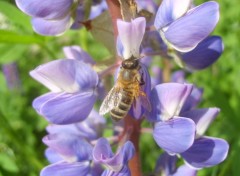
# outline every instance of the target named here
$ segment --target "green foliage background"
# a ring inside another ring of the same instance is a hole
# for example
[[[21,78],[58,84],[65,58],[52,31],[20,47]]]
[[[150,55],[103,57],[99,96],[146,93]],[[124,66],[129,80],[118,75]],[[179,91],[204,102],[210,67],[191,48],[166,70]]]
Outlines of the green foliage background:
[[[47,123],[42,117],[38,116],[31,106],[31,103],[34,98],[48,91],[29,76],[29,71],[41,64],[57,58],[63,58],[62,46],[79,45],[88,52],[95,60],[100,61],[109,57],[108,51],[99,43],[94,40],[90,33],[83,29],[79,31],[69,31],[61,37],[46,37],[40,36],[34,33],[31,26],[29,17],[16,8],[13,0],[0,0],[0,67],[7,63],[16,62],[18,66],[21,83],[21,88],[14,90],[9,90],[2,72],[0,72],[0,176],[23,175],[34,176],[39,174],[40,170],[48,163],[44,158],[44,151],[45,147],[40,140],[45,134],[45,127]],[[211,67],[202,71],[187,75],[187,81],[194,83],[198,86],[204,88],[204,98],[201,107],[219,107],[221,111],[218,117],[212,124],[207,132],[207,135],[226,139],[230,145],[229,155],[225,161],[217,166],[201,170],[197,175],[201,176],[238,176],[240,173],[240,167],[238,166],[240,162],[240,142],[239,138],[240,134],[240,60],[240,13],[238,0],[219,0],[221,17],[214,34],[222,36],[225,47],[225,51],[219,60]],[[161,152],[152,139],[151,135],[145,133],[141,140],[142,162],[144,172],[149,172],[153,170],[157,158]],[[197,0],[195,4],[200,4],[204,0]]]

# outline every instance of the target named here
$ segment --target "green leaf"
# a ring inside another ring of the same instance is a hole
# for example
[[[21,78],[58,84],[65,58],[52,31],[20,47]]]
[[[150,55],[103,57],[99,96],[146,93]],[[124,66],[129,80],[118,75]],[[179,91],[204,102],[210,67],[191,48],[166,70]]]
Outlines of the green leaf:
[[[8,18],[8,20],[16,25],[18,25],[20,26],[27,31],[32,31],[32,27],[30,21],[30,17],[26,15],[22,12],[15,6],[11,4],[8,2],[0,1],[0,13],[4,15],[4,16]]]
[[[45,38],[35,35],[30,35],[20,34],[12,31],[4,30],[0,30],[0,43],[8,43],[12,44],[16,43],[23,44],[35,44],[33,43],[39,44],[43,44],[43,39]]]
[[[1,55],[0,60],[0,64],[4,64],[12,62],[22,58],[23,53],[29,48],[29,45],[23,45],[17,44],[19,45],[15,44],[16,45],[8,44],[0,44],[0,51]]]
[[[90,24],[90,28],[89,29],[95,39],[103,44],[109,51],[112,55],[115,55],[116,53],[116,49],[114,40],[113,29],[111,19],[108,11],[105,11],[99,16],[92,20]]]
[[[8,155],[4,153],[0,153],[0,163],[1,167],[5,169],[6,171],[13,172],[15,173],[19,171],[19,169],[16,164],[14,160],[14,158],[13,158]]]

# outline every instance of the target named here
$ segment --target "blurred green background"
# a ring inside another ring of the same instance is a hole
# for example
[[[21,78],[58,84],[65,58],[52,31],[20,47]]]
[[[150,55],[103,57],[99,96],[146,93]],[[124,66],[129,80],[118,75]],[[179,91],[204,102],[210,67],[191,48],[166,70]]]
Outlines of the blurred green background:
[[[45,37],[35,34],[32,29],[30,22],[30,18],[17,9],[13,0],[0,0],[0,68],[6,67],[8,64],[15,63],[18,69],[20,82],[17,83],[16,88],[9,89],[2,71],[0,73],[0,176],[23,175],[33,176],[38,175],[40,171],[47,163],[44,157],[44,151],[45,147],[41,141],[42,137],[46,134],[45,129],[47,122],[34,111],[31,105],[34,98],[48,91],[29,76],[29,71],[41,64],[57,58],[63,58],[62,46],[79,45],[98,61],[108,58],[110,55],[107,50],[101,43],[95,41],[89,32],[84,29],[77,31],[69,31],[62,36],[58,37]],[[207,131],[207,135],[226,139],[230,145],[229,155],[225,161],[217,166],[199,171],[198,176],[238,176],[240,173],[240,142],[239,138],[240,134],[240,48],[240,13],[238,0],[219,0],[221,17],[214,34],[219,35],[223,38],[225,49],[223,55],[214,65],[207,69],[191,74],[187,74],[187,80],[204,89],[203,100],[200,107],[218,107],[222,110],[216,119]],[[152,171],[160,151],[156,146],[151,136],[147,134],[142,136],[141,145],[142,156],[145,159],[142,161],[143,169],[146,173]],[[202,0],[196,0],[196,5],[205,2]],[[149,151],[154,151],[150,154],[149,155]]]

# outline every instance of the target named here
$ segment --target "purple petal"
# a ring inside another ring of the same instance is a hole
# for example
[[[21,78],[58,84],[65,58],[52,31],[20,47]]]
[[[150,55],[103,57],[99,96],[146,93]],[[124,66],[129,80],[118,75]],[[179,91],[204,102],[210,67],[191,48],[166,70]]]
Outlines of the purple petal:
[[[110,146],[108,141],[104,138],[100,138],[95,146],[93,150],[93,157],[95,161],[101,163],[105,165],[111,170],[115,172],[119,172],[124,166],[133,156],[135,152],[135,150],[133,144],[129,141],[128,141],[119,149],[115,155],[113,154]]]
[[[197,45],[197,47],[191,51],[186,53],[182,53],[182,60],[186,65],[187,68],[191,70],[197,70],[204,69],[209,66],[213,64],[219,58],[222,53],[224,48],[223,43],[221,37],[216,36],[212,36],[205,39]]]
[[[157,12],[155,20],[154,25],[158,30],[166,26],[171,23],[178,18],[185,14],[189,8],[191,4],[191,0],[163,0]]]
[[[68,93],[74,93],[79,91],[80,90],[84,90],[96,87],[96,86],[98,82],[98,76],[96,72],[89,65],[84,63],[80,61],[67,59],[61,59],[59,60],[52,61],[50,62],[45,64],[38,67],[34,70],[30,72],[30,75],[35,79],[50,89],[51,91],[56,92],[64,91]]]
[[[31,16],[36,17],[48,19],[53,19],[62,18],[69,12],[70,8],[73,3],[73,0],[56,0],[52,1],[46,0],[16,0],[16,3],[19,8],[25,13]]]
[[[61,125],[51,124],[46,127],[46,131],[50,134],[59,133],[64,133],[76,135],[79,135],[79,131],[77,127],[77,124],[75,123],[73,124],[65,125]]]
[[[179,71],[177,71],[173,72],[172,77],[171,75],[171,80],[174,82],[181,83],[185,83],[186,82],[185,77],[185,72],[181,70]]]
[[[87,118],[87,117],[91,111],[95,102],[96,98],[94,94],[94,91],[85,91],[87,92],[82,92],[74,94],[65,94],[67,93],[57,94],[51,93],[43,95],[37,98],[33,101],[33,106],[39,114],[45,117],[46,119],[52,123],[57,124],[69,124],[79,122]]]
[[[105,170],[102,174],[101,176],[131,176],[131,173],[127,165],[125,165],[119,172],[115,172],[111,170]]]
[[[165,32],[165,38],[166,38],[168,42],[170,42],[175,49],[182,52],[187,52],[193,49],[204,39],[212,32],[216,25],[218,21],[219,17],[219,6],[217,2],[216,2],[210,1],[212,2],[208,2],[201,4],[203,5],[198,6],[193,9],[188,13],[186,15],[172,23]]]
[[[192,168],[187,165],[183,165],[181,166],[177,169],[176,173],[173,174],[173,176],[197,176],[197,170]]]
[[[192,85],[188,84],[172,83],[165,83],[163,84],[157,85],[152,91],[150,97],[151,104],[152,106],[152,110],[148,115],[148,120],[153,121],[157,121],[161,120],[165,121],[173,117],[178,115],[185,101],[191,92],[192,88]]]
[[[202,136],[204,134],[208,127],[211,123],[216,117],[218,114],[220,110],[219,108],[207,108],[203,109],[196,109],[186,112],[181,113],[181,116],[190,118],[195,122],[196,126],[196,131],[197,135]]]
[[[77,162],[73,163],[61,162],[47,166],[48,167],[43,168],[40,174],[40,176],[74,176],[79,175],[80,172],[82,176],[83,175],[87,175],[90,171],[90,162],[88,161],[84,161],[86,162]]]
[[[152,87],[154,87],[158,85],[159,84],[163,83],[163,74],[161,69],[157,66],[152,66],[151,70],[152,72],[151,83]]]
[[[45,151],[45,156],[48,160],[50,163],[55,163],[63,160],[63,157],[58,154],[60,153],[58,153],[54,150],[50,148],[47,148]]]
[[[118,31],[119,33],[119,38],[124,48],[123,54],[123,58],[125,59],[129,59],[132,56],[139,58],[140,54],[139,55],[140,45],[144,35],[146,25],[146,21],[144,17],[138,17],[130,22],[126,22],[121,20],[117,20]]]
[[[66,30],[70,28],[71,24],[70,16],[68,15],[63,18],[56,20],[47,20],[40,18],[32,18],[32,25],[35,32],[41,35],[52,36],[60,35],[64,33]]]
[[[176,155],[172,156],[165,152],[162,154],[161,155],[157,161],[155,168],[155,169],[154,173],[157,175],[161,175],[161,173],[164,173],[165,175],[169,175],[169,176],[173,174],[176,169],[177,156]]]
[[[92,158],[92,147],[89,143],[79,136],[65,133],[57,133],[49,135],[48,135],[43,138],[43,142],[50,148],[54,150],[59,154],[65,158],[65,160],[73,162],[89,160]]]
[[[75,59],[94,66],[95,62],[90,55],[81,48],[78,46],[65,46],[67,47],[63,47],[64,53],[66,57],[66,58],[71,59]]]
[[[142,87],[141,85],[141,91],[145,93],[146,96],[140,96],[136,99],[135,104],[135,106],[132,106],[129,112],[130,115],[136,119],[140,119],[145,112],[146,111],[151,111],[151,104],[149,100],[150,93],[151,89],[151,83],[150,76],[148,70],[146,66],[142,64],[139,65],[141,65],[141,69],[139,71],[140,75],[142,75],[142,77],[145,83]]]
[[[203,91],[203,89],[202,88],[198,88],[194,86],[193,85],[193,89],[190,96],[187,99],[185,103],[182,108],[181,112],[183,112],[191,110],[191,109],[196,107],[202,99]]]
[[[172,119],[164,122],[159,122],[155,123],[153,134],[154,139],[158,145],[160,147],[169,153],[173,154],[177,153],[181,153],[187,150],[193,143],[195,135],[195,124],[191,119],[180,117],[176,117]]]
[[[181,155],[188,164],[197,169],[205,167],[210,167],[218,164],[222,162],[227,157],[229,146],[227,142],[225,140],[217,138],[209,137],[204,137],[197,139],[194,143],[188,150],[181,154]]]

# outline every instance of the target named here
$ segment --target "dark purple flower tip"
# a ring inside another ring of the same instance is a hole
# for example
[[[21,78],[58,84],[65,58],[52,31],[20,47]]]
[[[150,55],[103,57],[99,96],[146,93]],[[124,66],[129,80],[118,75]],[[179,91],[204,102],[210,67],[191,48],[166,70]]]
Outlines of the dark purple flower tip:
[[[127,165],[125,165],[120,171],[116,172],[112,170],[105,170],[102,174],[101,176],[131,176],[131,173]]]
[[[151,91],[150,98],[150,99],[152,107],[152,111],[148,114],[147,115],[149,121],[158,121],[160,120],[165,121],[170,119],[174,116],[178,116],[181,109],[185,101],[190,94],[193,86],[190,84],[170,83],[166,83],[158,85]]]
[[[60,60],[55,60],[42,65],[31,71],[30,74],[32,77],[54,92],[60,92],[75,93],[84,90],[92,89],[96,87],[98,83],[98,76],[96,72],[91,68],[91,66],[83,62],[71,59],[58,59]]]
[[[55,151],[67,161],[70,162],[76,162],[80,161],[91,160],[92,158],[92,146],[85,140],[79,136],[71,134],[59,133],[54,133],[56,134],[51,134],[46,136],[43,138],[43,142],[51,149]]]
[[[182,167],[181,165],[173,175],[174,176],[197,176],[197,170],[192,168],[187,165],[182,165]]]
[[[63,48],[64,53],[66,57],[66,58],[71,59],[75,59],[91,65],[94,65],[96,63],[88,53],[84,51],[81,47],[77,46],[67,46]]]
[[[193,49],[204,39],[212,32],[216,25],[218,21],[219,17],[219,6],[217,2],[212,1],[204,3],[190,10],[187,14],[173,22],[168,27],[163,33],[163,34],[168,42],[170,43],[172,47],[179,51],[183,52],[187,52],[192,50]]]
[[[118,172],[122,170],[125,165],[127,165],[128,161],[134,156],[135,150],[133,144],[129,141],[128,141],[117,151],[115,155],[112,152],[109,142],[104,138],[100,138],[95,146],[93,150],[93,159],[97,162],[103,164],[107,166],[109,170],[116,172]]]
[[[176,155],[172,156],[165,152],[164,153],[160,155],[159,159],[157,161],[154,172],[157,175],[161,175],[161,173],[164,173],[165,175],[169,175],[169,176],[173,174],[175,172],[176,168],[177,157]]]
[[[55,163],[59,162],[63,160],[63,157],[55,150],[51,148],[47,148],[45,151],[45,156],[50,163]]]
[[[191,5],[192,1],[190,0],[163,0],[157,12],[154,24],[157,30],[161,30],[160,29],[165,27],[171,23],[175,20],[182,16],[187,12]]]
[[[211,167],[220,163],[226,159],[228,153],[229,145],[225,140],[217,138],[209,137],[202,137],[200,138],[195,140],[193,144],[188,150],[181,154],[181,155],[188,164],[197,169],[203,168],[206,167]]]
[[[153,134],[154,139],[158,145],[160,147],[166,151],[171,154],[174,154],[181,153],[187,150],[193,143],[195,136],[195,123],[190,119],[182,117],[175,117],[167,121],[162,121],[155,123],[154,127]]]
[[[40,176],[75,176],[81,174],[82,176],[87,175],[90,171],[90,162],[88,161],[84,161],[86,162],[75,162],[73,163],[61,162],[50,165],[42,169]]]
[[[63,34],[66,30],[70,28],[72,22],[71,21],[71,17],[69,15],[65,16],[65,17],[58,20],[46,20],[42,18],[32,18],[31,24],[32,22],[33,29],[35,32],[41,35],[50,36],[57,36]]]
[[[119,35],[119,39],[118,43],[121,42],[121,45],[118,44],[118,47],[120,46],[124,46],[117,49],[119,50],[117,51],[122,51],[121,55],[124,59],[128,59],[132,56],[139,58],[140,56],[140,46],[145,32],[146,22],[145,18],[143,17],[139,17],[137,18],[136,18],[130,22],[126,22],[121,20],[117,20],[117,24]]]
[[[221,55],[224,49],[224,46],[221,37],[216,36],[212,36],[205,39],[197,45],[197,47],[191,51],[186,53],[182,53],[182,60],[185,64],[187,69],[192,70],[199,70],[204,69],[208,67],[218,60],[217,59],[221,56]]]
[[[200,102],[202,100],[203,90],[202,88],[198,88],[195,86],[193,86],[193,89],[190,95],[187,99],[182,108],[181,111],[182,112],[188,111],[196,107]]]
[[[57,19],[62,18],[67,14],[68,14],[73,3],[73,0],[57,0],[53,1],[45,0],[16,0],[16,3],[19,8],[25,13],[31,16],[36,17],[47,19]]]
[[[205,108],[203,109],[196,109],[181,113],[181,116],[190,118],[195,122],[196,126],[196,132],[198,136],[202,136],[204,134],[208,127],[211,123],[216,117],[218,114],[220,110],[219,108]]]
[[[142,77],[145,83],[142,87],[141,85],[141,91],[145,93],[146,96],[139,96],[134,103],[131,108],[129,112],[130,115],[136,119],[140,119],[145,112],[147,111],[151,111],[151,104],[149,99],[151,88],[151,81],[150,76],[148,70],[146,66],[140,63],[141,67],[141,69],[139,71],[140,75],[142,75]]]

